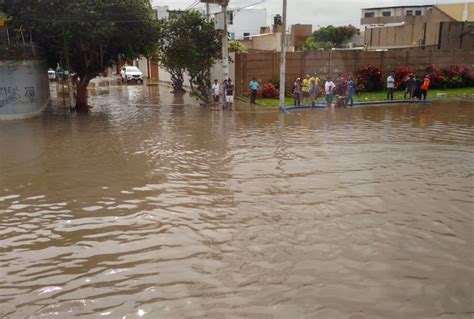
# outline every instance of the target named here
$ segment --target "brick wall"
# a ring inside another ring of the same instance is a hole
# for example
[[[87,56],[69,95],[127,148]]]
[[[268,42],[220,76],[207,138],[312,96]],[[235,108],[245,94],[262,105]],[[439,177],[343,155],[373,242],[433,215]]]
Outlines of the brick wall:
[[[402,66],[408,66],[415,70],[421,71],[429,64],[433,64],[439,68],[444,68],[454,64],[464,64],[474,69],[474,50],[429,50],[413,49],[411,50],[369,51],[331,51],[309,52],[293,52],[287,53],[286,82],[289,87],[297,77],[302,77],[307,74],[316,74],[321,77],[334,76],[340,73],[354,73],[362,67],[369,64],[378,65],[382,69],[384,76]],[[262,84],[279,80],[280,64],[280,52],[263,52],[259,53],[248,53],[235,55],[235,79],[237,95],[242,95],[252,78],[256,77]]]

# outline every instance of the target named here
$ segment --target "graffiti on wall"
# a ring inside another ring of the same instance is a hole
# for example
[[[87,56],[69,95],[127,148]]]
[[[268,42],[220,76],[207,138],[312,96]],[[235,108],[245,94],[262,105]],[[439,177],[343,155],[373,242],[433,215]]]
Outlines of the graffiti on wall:
[[[21,96],[18,93],[18,88],[9,86],[3,86],[5,87],[0,87],[0,108],[2,108],[10,104],[18,102],[21,100]],[[24,96],[29,103],[34,103],[36,99],[35,87],[24,87],[25,92]]]
[[[18,91],[16,87],[6,86],[2,87],[0,87],[0,108],[2,108],[10,104],[17,102],[20,98],[17,91]]]
[[[35,100],[35,88],[33,87],[25,87],[25,96],[28,100],[29,102],[33,103]]]

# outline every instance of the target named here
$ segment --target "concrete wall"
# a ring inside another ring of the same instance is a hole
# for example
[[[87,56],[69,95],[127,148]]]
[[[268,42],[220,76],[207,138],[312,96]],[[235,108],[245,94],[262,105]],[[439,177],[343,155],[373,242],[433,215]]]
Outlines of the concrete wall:
[[[49,82],[47,74],[47,67],[45,61],[35,60],[28,61],[0,61],[0,120],[21,119],[39,115],[49,103],[50,99]]]
[[[340,73],[355,73],[362,67],[370,64],[379,66],[382,70],[384,76],[402,66],[408,66],[416,71],[423,71],[429,63],[439,68],[446,68],[455,64],[463,64],[474,69],[474,50],[429,50],[414,49],[410,50],[370,51],[359,51],[355,50],[347,51],[296,52],[287,54],[286,82],[290,86],[294,80],[307,74],[316,74],[324,78],[329,75],[334,76]],[[246,89],[248,83],[254,76],[262,83],[266,83],[279,80],[280,62],[280,53],[274,52],[264,52],[260,53],[254,53],[240,54],[236,56],[235,79],[237,94],[241,95]]]
[[[281,52],[281,37],[283,33],[279,32],[274,33],[262,34],[254,36],[249,40],[238,41],[243,43],[249,51],[274,51]],[[287,46],[287,52],[295,52],[295,47],[291,45]],[[287,43],[290,43],[291,35],[287,33]]]
[[[456,21],[444,11],[439,8],[442,7],[458,11],[457,16],[464,11],[460,9],[472,6],[458,5],[437,6],[425,11],[423,16],[410,16],[400,15],[401,16],[365,18],[361,20],[363,24],[374,24],[366,27],[365,37],[364,41],[368,48],[385,48],[425,46],[437,46],[442,49],[472,49],[469,39],[460,41],[463,32],[462,27],[463,20]],[[405,24],[396,26],[389,23],[403,22]],[[445,40],[445,44],[440,42],[440,37]]]
[[[252,38],[252,45],[251,49],[255,50],[270,51],[281,51],[281,33],[271,33],[267,34],[264,34],[253,37]]]
[[[474,35],[470,34],[466,32],[467,28],[467,23],[461,22],[451,22],[447,23],[440,23],[440,36],[439,47],[442,49],[446,49],[453,48],[474,50]]]
[[[425,46],[433,46],[442,49],[473,49],[472,40],[473,36],[468,34],[462,37],[461,36],[466,30],[466,23],[460,22],[428,22],[430,23],[409,24],[401,26],[383,27],[367,28],[365,34],[365,42],[369,49]]]

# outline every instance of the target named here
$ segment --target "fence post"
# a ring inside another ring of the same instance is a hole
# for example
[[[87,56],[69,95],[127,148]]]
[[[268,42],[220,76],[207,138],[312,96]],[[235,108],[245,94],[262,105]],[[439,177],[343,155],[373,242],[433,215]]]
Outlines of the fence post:
[[[354,51],[354,75],[357,71],[358,59],[358,52],[356,51]]]
[[[272,55],[272,79],[270,80],[274,81],[275,79],[275,52],[273,52]]]
[[[301,69],[300,76],[303,78],[305,75],[305,69],[304,52],[300,52],[301,56],[300,57],[300,67],[301,65],[300,71]]]
[[[329,75],[328,73],[329,78],[332,78],[332,49],[330,49],[329,52],[329,73],[328,71]]]
[[[384,70],[384,51],[382,51],[380,57],[380,67],[382,75],[383,76],[385,75]]]

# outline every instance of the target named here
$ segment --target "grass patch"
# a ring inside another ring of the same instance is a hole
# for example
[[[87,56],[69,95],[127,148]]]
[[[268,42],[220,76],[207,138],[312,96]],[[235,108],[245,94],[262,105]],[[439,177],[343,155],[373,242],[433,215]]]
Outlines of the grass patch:
[[[474,87],[468,87],[466,88],[459,88],[440,90],[429,90],[428,95],[428,99],[433,100],[441,98],[467,98],[474,99]],[[379,92],[375,92],[363,93],[359,95],[354,95],[354,101],[360,102],[367,101],[382,101],[386,100],[386,91],[381,91]],[[279,99],[273,99],[263,98],[257,100],[257,105],[264,106],[275,107],[279,105]],[[394,96],[394,100],[400,100],[404,99],[404,91],[395,91]],[[293,98],[286,97],[285,101],[286,106],[293,105],[294,103]],[[240,97],[241,100],[249,103],[250,99],[247,97]],[[324,97],[320,97],[317,102],[325,102]]]

